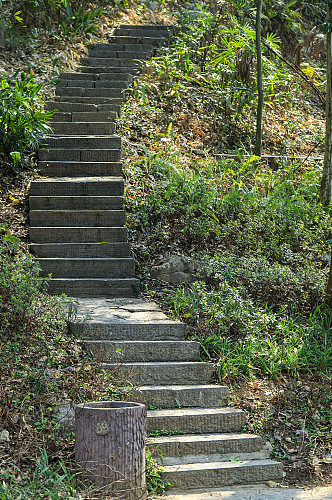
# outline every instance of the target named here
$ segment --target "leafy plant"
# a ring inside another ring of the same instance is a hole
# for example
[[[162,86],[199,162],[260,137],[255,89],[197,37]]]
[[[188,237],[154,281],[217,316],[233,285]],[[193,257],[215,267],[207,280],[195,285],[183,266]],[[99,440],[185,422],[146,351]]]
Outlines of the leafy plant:
[[[83,33],[86,34],[96,33],[98,26],[95,21],[97,17],[101,16],[103,13],[103,7],[97,7],[91,10],[87,11],[82,7],[80,7],[73,13],[72,7],[69,0],[61,0],[60,5],[64,7],[66,14],[66,21],[60,20],[59,24],[62,31],[65,36],[70,36],[73,34]]]
[[[148,492],[152,495],[162,495],[173,485],[170,483],[164,483],[162,479],[162,475],[163,469],[160,463],[161,459],[158,455],[158,459],[155,458],[153,453],[147,447],[146,452],[146,480],[147,488]]]
[[[25,155],[32,150],[36,150],[43,136],[52,130],[48,122],[52,116],[53,112],[45,112],[43,109],[43,99],[40,94],[43,84],[41,83],[35,83],[33,75],[28,75],[21,71],[18,77],[18,72],[11,77],[2,76],[0,83],[0,153],[6,161],[10,160],[16,165],[24,165],[25,159]]]

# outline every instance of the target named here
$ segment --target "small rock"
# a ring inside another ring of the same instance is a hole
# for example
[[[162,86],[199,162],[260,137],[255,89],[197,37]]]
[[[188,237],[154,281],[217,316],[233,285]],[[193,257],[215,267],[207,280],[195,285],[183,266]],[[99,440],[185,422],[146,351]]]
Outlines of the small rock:
[[[7,430],[4,430],[0,431],[0,442],[10,442],[9,432]]]

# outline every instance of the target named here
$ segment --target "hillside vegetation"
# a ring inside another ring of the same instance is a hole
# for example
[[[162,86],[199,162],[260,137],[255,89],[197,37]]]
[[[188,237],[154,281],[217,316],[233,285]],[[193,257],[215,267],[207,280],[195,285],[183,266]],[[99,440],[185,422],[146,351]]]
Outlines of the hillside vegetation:
[[[118,128],[124,140],[128,226],[143,295],[158,301],[170,315],[188,323],[188,335],[202,344],[202,357],[216,364],[216,381],[231,385],[232,404],[249,411],[249,428],[269,438],[276,457],[284,461],[286,473],[285,483],[307,484],[331,482],[330,397],[332,313],[325,291],[329,267],[331,211],[322,207],[318,200],[324,142],[325,55],[318,36],[306,37],[316,25],[324,23],[324,12],[319,1],[288,4],[266,0],[263,20],[264,50],[264,76],[263,159],[253,156],[256,106],[254,9],[250,2],[186,2],[117,0],[96,5],[80,3],[9,2],[6,35],[10,45],[0,56],[2,83],[0,120],[4,120],[6,106],[28,119],[30,134],[25,134],[26,142],[20,142],[22,122],[5,125],[14,132],[11,139],[0,131],[1,176],[0,353],[0,431],[6,431],[0,444],[0,469],[6,480],[0,488],[2,498],[74,498],[76,487],[71,465],[73,437],[60,438],[51,408],[60,398],[74,401],[127,397],[126,391],[116,385],[116,374],[109,378],[100,372],[97,360],[93,360],[65,332],[65,316],[59,300],[48,296],[36,265],[27,254],[27,197],[29,180],[37,175],[34,152],[47,126],[43,112],[44,101],[52,95],[55,77],[63,70],[75,70],[88,42],[105,42],[115,23],[159,22],[175,25],[172,43],[147,64],[144,73],[132,83]],[[159,281],[151,271],[173,255],[187,256],[194,263],[191,283],[179,285]],[[161,492],[159,472],[151,460],[151,490]],[[25,72],[11,78],[17,69]]]

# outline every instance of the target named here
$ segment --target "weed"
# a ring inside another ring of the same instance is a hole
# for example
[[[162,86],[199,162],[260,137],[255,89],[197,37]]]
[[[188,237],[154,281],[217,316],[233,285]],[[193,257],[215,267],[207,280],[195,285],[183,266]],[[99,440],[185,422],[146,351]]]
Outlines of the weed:
[[[152,495],[162,495],[173,485],[170,483],[164,483],[162,479],[162,475],[163,469],[160,463],[161,458],[158,454],[158,459],[155,458],[153,452],[146,448],[146,479],[148,492]]]

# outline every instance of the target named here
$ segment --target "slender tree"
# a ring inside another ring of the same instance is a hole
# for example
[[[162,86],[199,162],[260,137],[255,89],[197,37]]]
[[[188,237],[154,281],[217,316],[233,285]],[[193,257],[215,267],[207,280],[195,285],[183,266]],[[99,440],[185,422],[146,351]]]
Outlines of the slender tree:
[[[331,69],[332,60],[331,25],[332,21],[332,0],[328,0],[327,5],[327,31],[326,35],[327,41],[327,85],[326,108],[326,124],[325,147],[325,152],[323,172],[320,189],[320,202],[327,207],[332,201],[332,94],[331,96],[332,88],[332,67]]]
[[[263,103],[264,96],[263,91],[263,82],[262,59],[261,34],[261,24],[262,8],[263,0],[257,0],[256,21],[256,45],[257,67],[257,78],[258,100],[257,110],[256,125],[256,139],[255,152],[256,156],[261,156],[262,142],[262,125]]]

